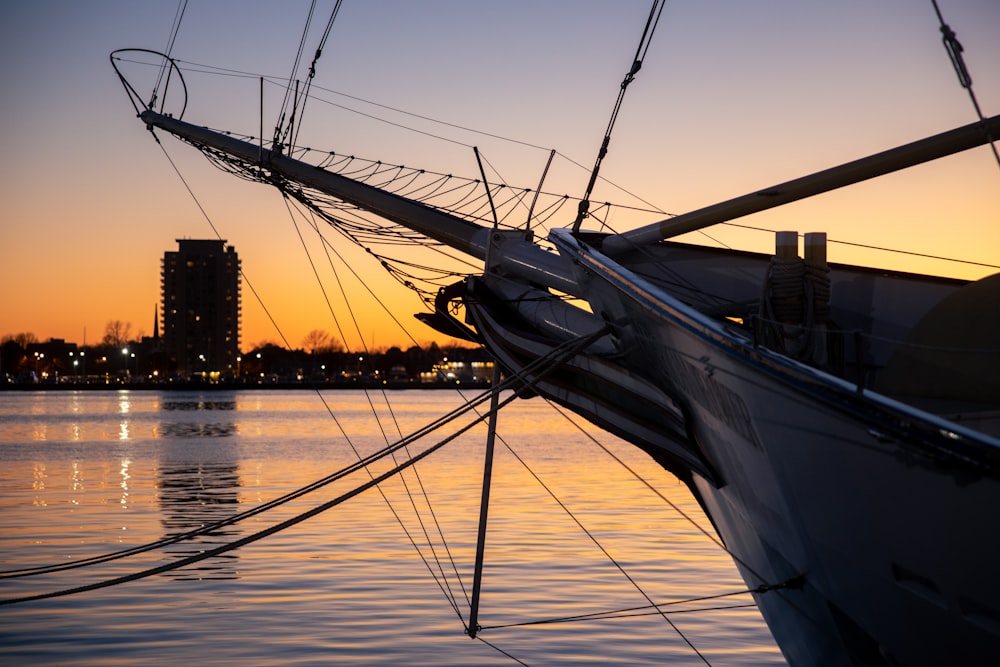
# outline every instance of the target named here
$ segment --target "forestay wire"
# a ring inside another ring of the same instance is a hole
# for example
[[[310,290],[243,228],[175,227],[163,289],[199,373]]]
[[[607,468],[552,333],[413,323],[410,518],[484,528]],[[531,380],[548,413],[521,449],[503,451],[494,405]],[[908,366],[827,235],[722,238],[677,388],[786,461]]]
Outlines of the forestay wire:
[[[946,22],[936,0],[931,0],[933,7],[938,19],[942,36],[942,41],[957,75],[960,85],[967,90],[968,94],[982,126],[998,167],[1000,167],[1000,153],[997,148],[991,131],[986,121],[986,117],[982,111],[974,91],[971,76],[965,63],[963,55],[964,49],[958,40],[956,34]]]
[[[603,158],[606,156],[612,132],[622,105],[627,87],[631,84],[641,67],[664,6],[664,0],[654,0],[631,67],[621,84],[618,96],[615,104],[584,195],[579,204],[577,216],[573,224],[573,231],[578,232],[584,219],[589,216],[590,196],[596,183]]]
[[[151,95],[148,107],[154,109],[160,86],[163,82],[163,79],[170,67],[171,55],[187,5],[187,0],[180,0],[174,19],[164,54],[166,56],[161,64],[159,73]],[[166,97],[166,93],[164,93],[164,98]]]
[[[448,577],[445,573],[440,556],[417,504],[414,494],[405,475],[401,475],[400,479],[404,487],[405,491],[437,568],[440,578],[435,574],[434,569],[424,554],[397,510],[381,487],[377,487],[380,494],[402,530],[449,601],[461,619],[461,614],[455,601],[455,595],[451,590]],[[316,233],[323,245],[330,268],[334,273],[348,309],[349,315],[366,354],[370,353],[360,329],[359,323],[329,254],[330,248],[320,231],[317,222],[307,220]],[[415,466],[413,472],[419,489],[424,501],[429,509],[439,537],[444,547],[445,553],[460,584],[457,565],[448,545],[418,470]],[[334,312],[308,247],[295,219],[287,194],[284,200],[291,220],[316,279],[326,299],[329,310],[342,336],[339,320]],[[368,390],[365,389],[364,393],[376,423],[387,445],[390,445],[390,440]],[[401,438],[402,432],[384,388],[381,389],[382,397],[389,411],[395,431]],[[349,437],[348,442],[358,459],[363,458]],[[393,462],[398,464],[395,453],[392,453]]]
[[[316,73],[316,66],[321,56],[343,1],[337,0],[333,8],[308,70],[305,86],[302,91],[298,91],[296,76],[298,72],[316,5],[316,0],[312,0],[295,59],[288,81],[278,123],[275,128],[274,139],[275,149],[286,144],[290,151],[295,145],[306,102],[309,98],[309,92]],[[286,126],[284,118],[289,113],[289,119]],[[296,126],[296,114],[298,114],[298,126]]]

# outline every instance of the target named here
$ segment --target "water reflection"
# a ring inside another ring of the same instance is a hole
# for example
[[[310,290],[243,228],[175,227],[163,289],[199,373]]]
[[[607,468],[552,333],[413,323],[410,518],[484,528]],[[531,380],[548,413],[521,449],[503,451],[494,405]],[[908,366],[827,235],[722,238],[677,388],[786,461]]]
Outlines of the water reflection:
[[[120,468],[119,473],[121,477],[120,487],[121,491],[120,505],[124,509],[128,509],[129,491],[129,481],[131,477],[129,470],[131,464],[131,460],[127,458],[123,458],[120,462]]]
[[[239,509],[238,491],[241,485],[236,463],[167,463],[162,464],[160,470],[160,501],[162,512],[161,523],[169,537],[233,517]],[[178,579],[227,579],[238,578],[236,567],[237,552],[233,551],[200,562],[192,566],[169,572],[168,575]],[[239,530],[233,526],[227,526],[167,548],[170,555],[179,559],[194,555],[236,539]]]
[[[161,409],[167,411],[193,411],[216,410],[236,410],[236,400],[166,400],[161,405]]]
[[[178,421],[180,422],[162,422],[160,430],[161,437],[172,438],[209,438],[228,437],[236,434],[237,428],[235,422],[210,423]]]
[[[213,438],[234,436],[237,432],[236,422],[232,419],[216,422],[209,421],[204,414],[192,415],[192,419],[186,419],[172,414],[169,419],[164,418],[160,426],[160,436],[170,438]],[[162,403],[160,407],[163,412],[175,413],[217,411],[225,412],[236,410],[236,402],[232,400],[169,400]]]

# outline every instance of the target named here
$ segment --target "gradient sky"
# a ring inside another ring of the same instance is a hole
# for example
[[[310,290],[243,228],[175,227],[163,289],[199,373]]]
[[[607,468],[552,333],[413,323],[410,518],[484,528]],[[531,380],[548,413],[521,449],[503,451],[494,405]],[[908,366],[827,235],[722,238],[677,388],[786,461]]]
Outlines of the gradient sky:
[[[680,213],[974,121],[974,111],[941,46],[936,16],[929,0],[844,0],[840,2],[669,0],[642,69],[629,91],[601,175],[667,212]],[[213,238],[215,233],[130,106],[107,58],[112,50],[129,47],[165,50],[177,4],[142,0],[78,2],[12,0],[0,5],[0,128],[5,156],[0,171],[0,335],[24,333],[98,343],[109,320],[131,321],[133,334],[152,334],[154,309],[159,301],[159,261],[179,238]],[[548,149],[590,167],[649,10],[649,2],[345,0],[319,65],[316,86]],[[1000,168],[984,148],[738,222],[766,228],[829,232],[829,238],[1000,265]],[[195,151],[162,134],[164,146],[219,232],[240,254],[245,272],[281,334],[244,284],[242,347],[283,338],[296,348],[311,329],[336,331],[278,192],[217,172]],[[475,176],[474,143],[509,183],[534,187],[548,152],[398,115],[330,92],[326,99],[461,142],[447,144],[328,105],[310,103],[299,144]],[[190,0],[171,55],[185,61],[285,78],[291,70],[310,2],[239,2]],[[939,6],[962,43],[980,103],[986,115],[1000,114],[1000,3],[995,0],[939,0]],[[344,244],[344,256],[406,325],[406,332],[387,318],[356,284],[346,281],[366,347],[445,340],[411,318],[421,303],[386,278],[380,266]],[[189,75],[190,97],[186,121],[255,134],[260,119],[257,80]],[[992,274],[997,269],[865,252],[836,244],[829,259],[968,278]],[[683,240],[766,251],[773,243],[770,236],[724,226]],[[580,196],[588,172],[559,159],[545,189]],[[306,53],[307,62],[334,2],[321,2]],[[265,134],[274,125],[280,90],[265,89]],[[594,199],[623,199],[623,194],[604,186]],[[362,347],[348,326],[348,348]]]

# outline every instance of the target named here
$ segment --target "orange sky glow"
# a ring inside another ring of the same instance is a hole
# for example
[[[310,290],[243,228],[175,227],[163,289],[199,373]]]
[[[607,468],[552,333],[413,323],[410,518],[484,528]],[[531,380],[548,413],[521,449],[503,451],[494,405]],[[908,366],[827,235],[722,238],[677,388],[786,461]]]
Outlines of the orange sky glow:
[[[162,150],[136,118],[108,61],[110,51],[128,46],[163,50],[176,9],[171,3],[122,1],[6,3],[0,8],[0,119],[6,152],[0,184],[0,335],[21,333],[96,344],[109,320],[130,321],[133,335],[152,335],[161,257],[182,238],[223,238],[236,247],[244,268],[242,348],[268,340],[300,348],[309,330],[326,330],[352,350],[450,341],[411,317],[425,307],[363,251],[331,232],[338,257],[328,264],[313,231],[295,224],[277,190],[220,173],[193,149],[160,132]],[[668,2],[642,69],[628,91],[594,199],[636,204],[638,197],[663,211],[678,214],[972,122],[976,115],[945,54],[931,3],[850,1],[819,6],[787,0],[764,3]],[[620,83],[633,57],[649,6],[646,2],[415,3],[380,0],[346,3],[335,22],[314,82],[323,101],[309,102],[299,144],[478,178],[471,145],[479,146],[490,167],[512,185],[535,187],[551,147],[559,152],[544,189],[581,196]],[[973,279],[1000,271],[1000,169],[988,148],[982,148],[735,222],[767,230],[827,231],[830,239],[973,262],[958,263],[831,243],[830,260]],[[171,54],[182,61],[288,79],[310,2],[259,5],[191,0]],[[983,113],[1000,113],[1000,5],[993,0],[941,0],[941,9],[960,39]],[[187,121],[256,135],[259,124],[259,81],[254,77],[213,77],[190,72]],[[728,224],[681,238],[688,242],[769,251],[773,235]],[[274,128],[281,91],[265,88],[265,135]],[[608,222],[618,230],[657,219],[622,217]],[[314,31],[322,29],[333,3],[320,3]],[[402,110],[449,123],[445,126],[393,111]],[[319,34],[307,39],[306,66]],[[568,208],[558,226],[573,223]]]

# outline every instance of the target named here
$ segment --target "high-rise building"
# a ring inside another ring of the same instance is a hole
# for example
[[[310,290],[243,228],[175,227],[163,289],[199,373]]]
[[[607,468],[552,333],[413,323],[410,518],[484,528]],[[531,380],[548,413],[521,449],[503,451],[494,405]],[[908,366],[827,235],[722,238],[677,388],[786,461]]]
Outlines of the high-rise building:
[[[162,348],[168,360],[169,370],[185,375],[208,373],[236,373],[238,366],[240,323],[240,262],[236,251],[223,240],[202,240],[178,239],[178,251],[166,251],[162,260],[161,279],[163,305]]]

